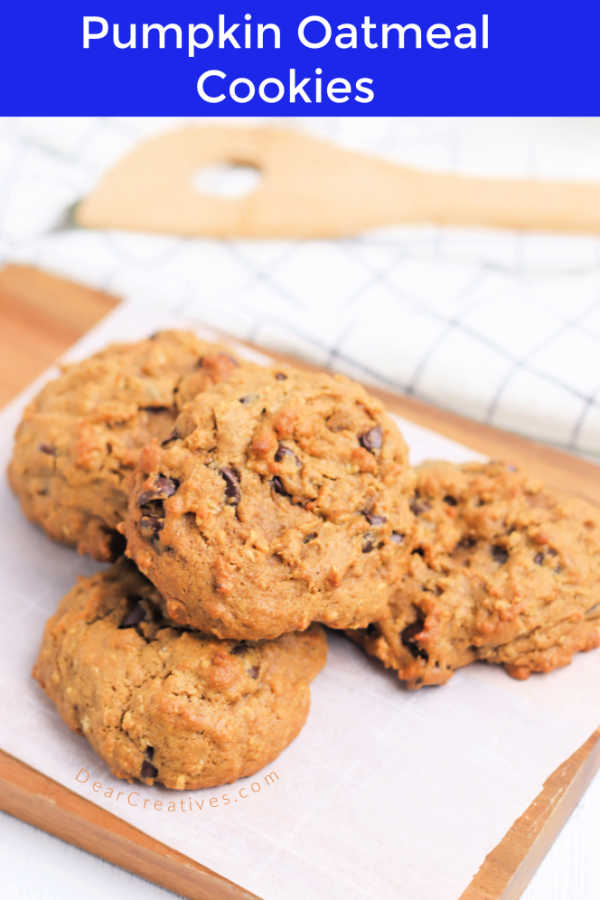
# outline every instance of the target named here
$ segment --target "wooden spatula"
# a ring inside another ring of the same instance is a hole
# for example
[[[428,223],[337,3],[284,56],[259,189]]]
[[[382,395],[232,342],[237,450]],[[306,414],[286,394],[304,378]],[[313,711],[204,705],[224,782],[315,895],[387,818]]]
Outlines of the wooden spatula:
[[[118,228],[185,235],[238,238],[305,238],[350,236],[371,228],[408,223],[424,223],[600,233],[600,183],[567,183],[459,176],[427,172],[354,152],[291,130],[219,126],[191,126],[144,141],[107,173],[90,195],[79,204],[74,213],[76,223],[88,227]],[[221,163],[256,167],[261,177],[259,185],[245,196],[225,197],[198,192],[192,179],[203,168]]]

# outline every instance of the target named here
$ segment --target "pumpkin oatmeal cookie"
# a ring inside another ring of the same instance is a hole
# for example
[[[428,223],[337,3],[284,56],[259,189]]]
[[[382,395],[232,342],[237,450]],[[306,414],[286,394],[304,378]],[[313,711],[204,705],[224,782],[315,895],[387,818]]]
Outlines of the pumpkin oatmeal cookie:
[[[73,731],[83,734],[117,777],[180,790],[216,786],[252,774],[270,762],[296,737],[307,717],[310,703],[310,683],[326,662],[327,646],[324,631],[318,626],[268,642],[228,642],[170,626],[161,618],[159,594],[131,563],[123,559],[102,573],[84,578],[64,597],[55,615],[48,621],[33,674]]]
[[[446,682],[457,668],[478,660],[501,664],[511,676],[522,679],[534,672],[547,672],[569,663],[574,653],[599,646],[600,639],[600,512],[583,500],[561,496],[511,467],[498,462],[457,465],[434,461],[417,468],[417,488],[410,504],[417,520],[415,540],[407,570],[390,599],[386,614],[350,636],[412,687]]]
[[[313,620],[338,628],[365,626],[384,612],[394,573],[404,565],[414,518],[408,507],[414,478],[405,444],[394,422],[363,388],[344,377],[275,368],[233,373],[230,379],[198,395],[179,415],[172,438],[143,449],[132,481],[128,513],[124,525],[128,553],[161,592],[166,615],[175,623],[210,632],[222,638],[263,639],[306,628]]]
[[[123,516],[127,501],[125,481],[135,464],[141,448],[153,438],[162,439],[171,433],[181,406],[206,386],[227,377],[239,364],[224,348],[200,340],[191,332],[163,331],[148,339],[132,343],[114,344],[84,360],[64,367],[60,376],[47,384],[26,409],[16,432],[13,456],[8,470],[9,480],[28,518],[41,526],[52,537],[100,560],[114,559],[122,552],[124,541],[116,529]]]

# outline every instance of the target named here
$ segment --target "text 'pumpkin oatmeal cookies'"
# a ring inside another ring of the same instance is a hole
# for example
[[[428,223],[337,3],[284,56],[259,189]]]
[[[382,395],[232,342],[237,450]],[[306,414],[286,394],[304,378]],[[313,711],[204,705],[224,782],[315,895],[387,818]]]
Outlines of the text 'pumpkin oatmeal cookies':
[[[515,678],[525,678],[532,672],[547,672],[569,663],[573,654],[600,645],[600,512],[584,501],[555,494],[514,468],[498,462],[457,465],[434,461],[417,468],[417,488],[411,504],[417,520],[415,542],[407,572],[391,596],[388,613],[365,630],[348,634],[370,653],[381,660],[412,687],[446,682],[457,668],[478,660],[501,664]]]
[[[326,662],[327,646],[324,631],[316,625],[304,633],[286,635],[275,641],[256,643],[226,642],[168,626],[160,615],[158,594],[130,562],[122,560],[102,573],[81,579],[59,604],[58,612],[48,621],[33,674],[70,728],[83,734],[117,777],[182,790],[216,786],[256,772],[271,761],[296,737],[307,718],[310,702],[310,683]]]
[[[42,526],[50,536],[104,561],[115,557],[122,551],[123,540],[116,530],[126,508],[125,478],[134,466],[140,449],[153,438],[162,439],[171,432],[181,405],[206,386],[227,376],[238,362],[220,347],[197,339],[191,332],[163,331],[146,340],[125,344],[114,344],[87,359],[65,367],[59,377],[48,383],[28,406],[17,429],[13,457],[8,470],[10,482],[28,518]]]
[[[198,396],[178,417],[174,438],[144,449],[131,485],[128,515],[124,526],[129,554],[163,594],[166,615],[174,622],[227,638],[248,639],[274,638],[285,632],[305,629],[313,620],[338,628],[364,626],[384,611],[393,574],[407,555],[405,537],[414,520],[408,505],[414,477],[407,461],[407,448],[393,421],[363,388],[342,376],[303,373],[289,369],[266,369],[240,373]]]

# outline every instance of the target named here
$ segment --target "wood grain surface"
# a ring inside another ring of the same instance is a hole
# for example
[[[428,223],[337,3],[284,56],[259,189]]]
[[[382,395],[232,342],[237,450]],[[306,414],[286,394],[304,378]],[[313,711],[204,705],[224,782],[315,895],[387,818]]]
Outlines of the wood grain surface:
[[[0,270],[0,407],[4,404],[55,362],[60,355],[118,303],[118,299],[110,295],[28,267],[9,265]]]
[[[158,842],[0,750],[0,808],[105,859],[194,900],[235,900],[254,896],[210,870]],[[118,302],[117,298],[26,267],[9,266],[0,271],[0,404],[7,400],[38,375]],[[600,765],[600,729],[549,777],[540,793],[485,861],[459,900],[517,900]],[[600,505],[600,480],[597,466],[506,432],[482,425],[408,397],[375,390],[393,412],[496,458],[506,458],[521,463],[557,487],[580,494]],[[291,358],[269,353],[284,362]]]
[[[523,814],[518,818],[500,843],[486,858],[476,876],[461,896],[460,900],[518,900],[557,836],[600,767],[600,729],[598,729],[574,754],[553,772],[536,798]]]
[[[180,853],[148,836],[120,818],[88,801],[6,753],[0,751],[0,809],[55,835],[66,841],[103,858],[174,892],[196,900],[250,900],[256,896]]]

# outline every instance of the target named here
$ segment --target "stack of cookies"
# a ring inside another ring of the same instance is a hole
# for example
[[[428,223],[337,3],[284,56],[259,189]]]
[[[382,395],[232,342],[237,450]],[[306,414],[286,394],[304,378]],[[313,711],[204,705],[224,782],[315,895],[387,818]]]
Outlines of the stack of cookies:
[[[28,407],[17,431],[9,478],[27,516],[58,540],[111,565],[97,575],[79,580],[47,624],[33,674],[69,725],[84,734],[117,776],[184,790],[212,786],[254,773],[273,759],[298,734],[308,715],[311,681],[326,662],[325,626],[343,631],[413,687],[446,682],[456,668],[477,660],[501,663],[518,679],[568,663],[574,653],[600,643],[600,516],[588,503],[558,496],[510,466],[498,463],[455,465],[438,462],[412,469],[406,445],[394,422],[364,389],[344,377],[257,366],[234,358],[228,349],[199,341],[192,333],[169,331],[133,344],[115,345],[63,371]]]

